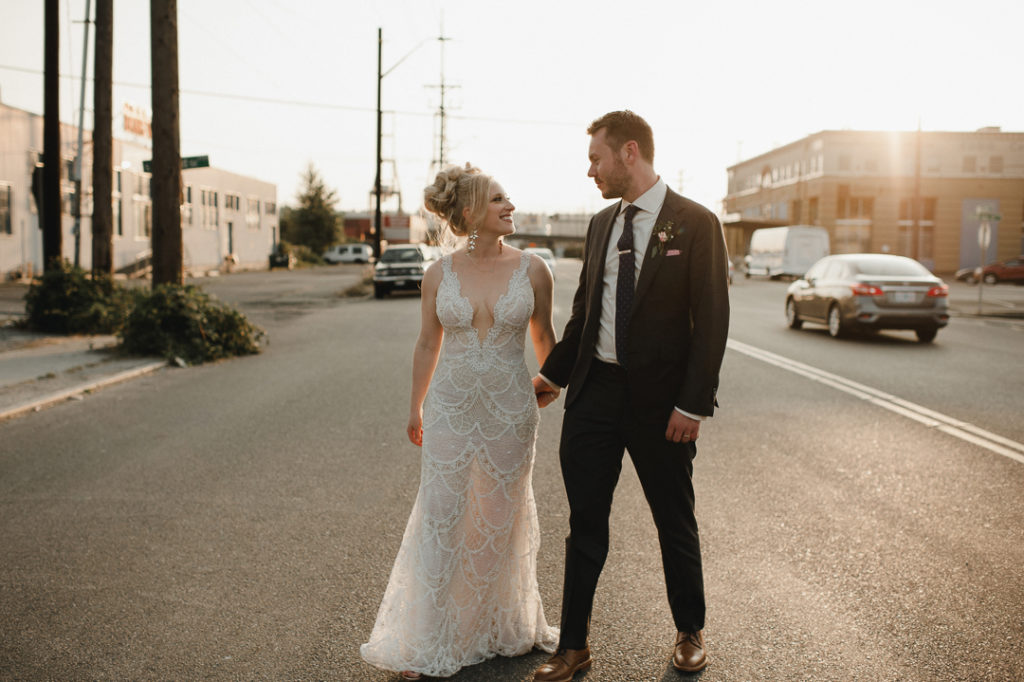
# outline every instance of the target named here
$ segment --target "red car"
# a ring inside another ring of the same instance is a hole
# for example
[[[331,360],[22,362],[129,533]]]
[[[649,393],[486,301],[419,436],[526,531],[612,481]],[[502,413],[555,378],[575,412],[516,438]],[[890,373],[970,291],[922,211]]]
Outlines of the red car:
[[[996,284],[1000,282],[1011,282],[1017,284],[1024,284],[1024,255],[1004,262],[993,263],[984,267],[982,271],[982,279],[987,284]],[[971,284],[977,283],[977,268],[966,268],[956,273],[956,278]]]

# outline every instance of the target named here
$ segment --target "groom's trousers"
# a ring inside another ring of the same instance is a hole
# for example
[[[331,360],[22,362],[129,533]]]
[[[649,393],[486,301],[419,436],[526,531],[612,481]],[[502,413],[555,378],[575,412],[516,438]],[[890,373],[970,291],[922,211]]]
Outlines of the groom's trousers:
[[[564,413],[560,447],[560,461],[570,509],[570,532],[566,545],[560,648],[579,649],[586,646],[594,594],[609,548],[609,519],[614,489],[619,478],[624,450],[629,452],[653,516],[658,531],[669,604],[677,630],[694,632],[704,627],[705,605],[699,537],[694,511],[692,464],[696,451],[694,443],[674,443],[665,439],[669,415],[638,414],[629,402],[625,369],[595,360],[579,395]]]

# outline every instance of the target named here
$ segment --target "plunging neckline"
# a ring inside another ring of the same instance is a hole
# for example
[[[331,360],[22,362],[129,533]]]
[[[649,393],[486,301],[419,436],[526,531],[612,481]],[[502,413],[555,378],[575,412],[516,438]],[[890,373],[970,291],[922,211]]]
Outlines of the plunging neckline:
[[[490,340],[491,334],[497,326],[497,311],[503,300],[511,294],[513,283],[523,267],[525,252],[520,254],[520,263],[513,270],[506,284],[504,292],[497,298],[491,310],[492,320],[490,325],[481,338],[480,331],[473,324],[476,311],[470,299],[462,293],[462,281],[454,267],[454,254],[449,254],[448,270],[454,277],[457,297],[466,303],[470,311],[469,325],[476,332],[473,336],[477,339],[478,345],[483,346]]]

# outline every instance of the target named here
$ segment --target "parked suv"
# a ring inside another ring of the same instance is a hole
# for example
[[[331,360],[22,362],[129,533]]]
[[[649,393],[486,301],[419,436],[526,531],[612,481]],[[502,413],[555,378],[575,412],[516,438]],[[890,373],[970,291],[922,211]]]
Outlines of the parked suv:
[[[394,245],[385,250],[376,265],[374,271],[374,294],[376,298],[384,298],[394,290],[419,290],[425,270],[436,257],[435,248],[421,244],[410,244],[408,245]]]
[[[343,263],[369,263],[373,261],[373,250],[369,245],[363,244],[343,244],[330,247],[322,256],[325,261],[332,264]]]

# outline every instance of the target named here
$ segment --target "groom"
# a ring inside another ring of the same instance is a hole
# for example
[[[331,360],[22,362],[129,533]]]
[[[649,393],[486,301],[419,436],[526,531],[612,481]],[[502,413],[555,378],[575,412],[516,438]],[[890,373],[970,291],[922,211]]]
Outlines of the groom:
[[[629,452],[658,529],[669,603],[677,631],[672,663],[679,671],[696,672],[707,666],[702,633],[705,609],[700,550],[691,474],[702,419],[712,416],[728,328],[727,253],[720,223],[709,210],[671,191],[653,170],[653,132],[645,120],[630,111],[614,111],[599,118],[590,125],[589,172],[605,199],[622,199],[592,217],[584,244],[583,269],[562,340],[554,347],[533,383],[542,407],[558,396],[559,387],[568,386],[560,447],[560,461],[570,509],[570,534],[567,538],[559,651],[534,674],[536,682],[568,682],[576,672],[589,668],[588,630],[595,590],[608,551],[610,509],[624,450]]]

